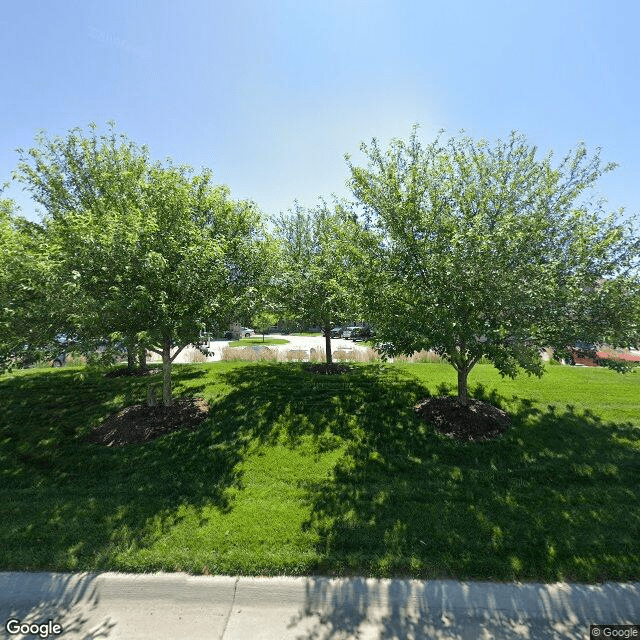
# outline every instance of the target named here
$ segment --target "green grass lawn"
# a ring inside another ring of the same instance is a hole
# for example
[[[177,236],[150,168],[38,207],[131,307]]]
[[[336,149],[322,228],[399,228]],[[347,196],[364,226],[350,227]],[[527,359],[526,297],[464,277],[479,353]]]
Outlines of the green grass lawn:
[[[144,399],[148,379],[106,378],[78,367],[20,371],[0,379],[0,570],[50,570],[183,571],[214,574],[295,575],[302,574],[437,577],[466,579],[567,581],[639,580],[640,569],[640,376],[593,368],[549,367],[545,378],[502,379],[490,365],[477,365],[470,377],[471,392],[510,411],[514,424],[499,441],[461,444],[437,433],[414,417],[411,406],[427,394],[452,393],[453,369],[443,364],[361,364],[345,375],[325,376],[304,372],[302,363],[223,363],[175,366],[175,394],[205,396],[212,406],[211,416],[194,431],[174,432],[147,444],[108,448],[82,442],[89,430],[112,411]]]
[[[241,338],[241,339],[229,342],[229,347],[240,347],[260,345],[268,345],[285,344],[289,343],[289,340],[281,338],[275,338],[269,337],[266,333],[263,340],[263,335],[247,338]]]

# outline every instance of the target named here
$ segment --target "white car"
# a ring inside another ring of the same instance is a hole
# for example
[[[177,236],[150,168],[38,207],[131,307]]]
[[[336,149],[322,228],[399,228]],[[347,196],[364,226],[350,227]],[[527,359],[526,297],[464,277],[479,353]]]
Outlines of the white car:
[[[255,335],[255,331],[253,329],[246,327],[241,327],[241,337],[243,337],[247,338]]]

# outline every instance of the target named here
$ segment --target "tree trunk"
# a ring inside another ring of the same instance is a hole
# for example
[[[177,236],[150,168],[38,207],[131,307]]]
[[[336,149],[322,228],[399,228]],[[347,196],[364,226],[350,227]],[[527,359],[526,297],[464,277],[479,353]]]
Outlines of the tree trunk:
[[[136,363],[136,343],[134,339],[129,336],[126,336],[124,341],[127,353],[127,367],[130,371],[135,369]]]
[[[464,401],[468,400],[467,378],[470,370],[468,367],[457,368],[458,386],[458,397],[464,400]]]
[[[140,345],[138,353],[139,363],[140,369],[143,371],[147,371],[147,351],[145,345]]]
[[[170,355],[171,347],[171,343],[170,338],[166,337],[163,343],[162,355],[163,367],[163,406],[171,406],[172,402],[171,391],[171,353]]]
[[[132,347],[127,346],[126,351],[127,349],[127,367],[130,371],[134,369],[135,367],[135,353]]]
[[[331,328],[329,325],[325,325],[325,339],[326,361],[327,364],[331,364],[333,362],[332,358],[331,343]]]

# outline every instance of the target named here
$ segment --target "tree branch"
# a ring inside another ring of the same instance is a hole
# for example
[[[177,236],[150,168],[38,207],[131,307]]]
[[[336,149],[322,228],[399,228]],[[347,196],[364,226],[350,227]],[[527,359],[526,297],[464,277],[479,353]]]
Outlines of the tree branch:
[[[471,358],[471,359],[468,363],[468,370],[470,371],[481,358],[483,356],[475,356]]]
[[[182,345],[184,346],[179,347],[175,354],[170,358],[170,362],[173,362],[175,359],[181,352],[185,347],[187,345]]]

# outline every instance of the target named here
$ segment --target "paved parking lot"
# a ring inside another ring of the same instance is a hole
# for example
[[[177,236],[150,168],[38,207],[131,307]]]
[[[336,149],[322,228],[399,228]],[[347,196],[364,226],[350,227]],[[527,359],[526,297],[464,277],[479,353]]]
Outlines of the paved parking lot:
[[[266,334],[265,339],[273,338],[286,339],[289,343],[274,345],[265,343],[266,347],[273,351],[284,354],[288,351],[306,351],[308,355],[312,349],[325,349],[325,336],[299,336],[279,334]],[[342,339],[331,339],[332,351],[366,351],[367,347],[358,342]],[[209,348],[213,355],[207,357],[207,362],[221,361],[223,349],[229,345],[230,340],[216,340],[209,342]],[[198,350],[194,347],[186,347],[176,358],[175,363],[185,363],[192,362],[194,355]],[[158,362],[162,359],[157,354],[153,354],[148,358],[148,362]],[[255,348],[260,349],[259,342]]]
[[[325,349],[325,336],[298,336],[287,334],[266,334],[265,339],[276,338],[289,340],[287,344],[271,345],[264,344],[268,349],[284,354],[288,351],[306,351],[308,356],[312,349]],[[367,347],[360,342],[355,343],[351,340],[339,339],[331,339],[332,351],[366,351]],[[216,340],[209,343],[209,348],[214,354],[207,357],[206,362],[213,362],[222,360],[222,352],[224,348],[229,346],[229,340]],[[190,346],[183,349],[174,362],[179,363],[189,363],[194,361],[194,356],[200,352],[194,347]],[[619,352],[618,356],[624,359],[640,359],[640,350],[629,349],[627,353]],[[154,353],[148,357],[148,362],[161,362],[160,356]],[[541,355],[545,361],[550,359],[550,353],[546,352]],[[259,343],[255,345],[257,351],[261,348]]]

